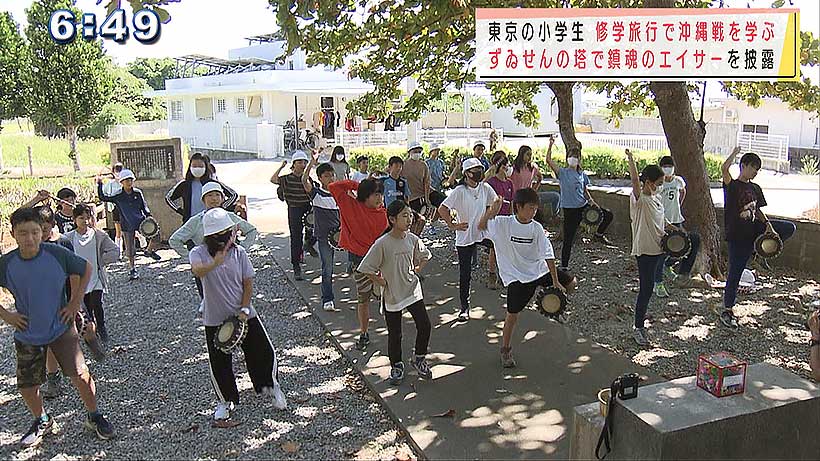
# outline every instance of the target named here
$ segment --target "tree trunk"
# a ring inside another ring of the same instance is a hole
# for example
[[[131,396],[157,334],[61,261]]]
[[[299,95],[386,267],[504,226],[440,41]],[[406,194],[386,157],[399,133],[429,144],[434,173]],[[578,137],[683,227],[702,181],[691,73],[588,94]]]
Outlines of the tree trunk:
[[[70,146],[70,150],[69,155],[73,162],[73,167],[75,172],[80,172],[79,155],[77,149],[77,138],[78,128],[75,126],[67,126],[66,129]]]
[[[688,228],[697,231],[701,236],[702,243],[697,270],[704,273],[709,272],[716,276],[722,276],[724,271],[720,250],[720,230],[718,226],[714,203],[711,196],[703,149],[705,134],[705,126],[696,121],[693,114],[687,88],[684,82],[656,82],[650,82],[650,90],[654,94],[665,135],[678,173],[685,178],[687,185],[687,194],[683,206]],[[675,0],[645,0],[643,7],[648,8],[675,8]]]
[[[573,96],[572,91],[574,84],[573,82],[551,82],[547,84],[554,94],[558,105],[558,123],[560,134],[566,150],[573,148],[581,149],[581,144],[575,136],[575,129],[573,117]]]

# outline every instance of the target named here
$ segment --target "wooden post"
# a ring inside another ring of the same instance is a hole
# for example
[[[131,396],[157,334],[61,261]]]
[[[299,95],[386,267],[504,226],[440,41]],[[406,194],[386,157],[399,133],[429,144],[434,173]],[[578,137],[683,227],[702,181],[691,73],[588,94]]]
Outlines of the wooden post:
[[[2,148],[2,143],[0,143],[0,173],[1,175],[4,170],[4,164]]]
[[[29,169],[30,176],[33,176],[33,170],[32,153],[32,149],[30,145],[27,148],[28,159]]]

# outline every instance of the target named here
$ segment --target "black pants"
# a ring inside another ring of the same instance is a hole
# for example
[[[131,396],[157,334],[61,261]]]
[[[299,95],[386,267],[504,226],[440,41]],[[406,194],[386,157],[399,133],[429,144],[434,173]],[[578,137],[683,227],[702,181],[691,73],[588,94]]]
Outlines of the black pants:
[[[278,383],[278,377],[276,353],[264,327],[258,318],[248,319],[248,333],[241,347],[244,353],[247,368],[256,393],[260,393],[263,387],[272,387]],[[232,354],[226,354],[215,347],[214,339],[218,332],[219,327],[206,326],[205,329],[212,385],[220,401],[227,402],[239,403],[239,396],[232,364]]]
[[[83,301],[89,314],[96,325],[98,332],[105,329],[105,323],[102,301],[103,290],[95,290],[85,294]]]
[[[583,213],[589,205],[579,208],[563,208],[563,228],[562,235],[563,243],[562,247],[561,264],[562,267],[569,267],[572,248],[577,231],[582,221]],[[595,232],[599,235],[603,235],[608,227],[614,219],[613,213],[609,210],[601,208],[603,219]]]
[[[412,316],[416,326],[415,355],[427,355],[428,347],[431,331],[431,324],[423,299],[410,305],[406,309]],[[402,311],[396,312],[385,311],[385,316],[388,332],[388,354],[391,365],[402,362]]]
[[[635,313],[635,321],[634,326],[637,328],[644,328],[644,322],[649,303],[652,296],[655,283],[655,272],[664,255],[641,255],[636,257],[639,274],[639,292],[636,300]]]
[[[469,301],[471,278],[472,265],[473,259],[477,254],[477,250],[478,246],[483,246],[488,248],[492,248],[492,242],[486,238],[484,241],[475,243],[468,246],[457,246],[458,259],[459,265],[459,283],[460,301],[461,309],[469,309]]]
[[[312,208],[309,204],[295,206],[288,206],[288,220],[290,235],[291,263],[294,269],[298,268],[302,258],[302,254],[305,246],[312,247],[316,242],[311,229],[306,229],[303,222],[304,215],[308,213]]]

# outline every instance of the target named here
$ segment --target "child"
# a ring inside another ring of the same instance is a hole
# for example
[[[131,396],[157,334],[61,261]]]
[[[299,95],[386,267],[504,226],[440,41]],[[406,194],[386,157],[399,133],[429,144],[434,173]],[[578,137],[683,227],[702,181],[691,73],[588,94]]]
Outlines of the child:
[[[388,177],[383,179],[384,189],[384,206],[388,208],[394,200],[401,200],[407,203],[411,194],[407,179],[400,175],[403,169],[404,161],[398,156],[389,157],[388,164]]]
[[[204,203],[205,210],[191,217],[176,231],[169,237],[169,246],[177,252],[181,257],[189,257],[189,244],[191,248],[202,244],[204,240],[203,217],[208,210],[221,207],[225,204],[225,193],[220,182],[212,181],[203,186],[200,201]],[[252,225],[234,213],[227,214],[232,220],[244,237],[240,244],[247,250],[254,244],[258,235],[257,229]],[[201,280],[194,278],[200,298],[203,297]]]
[[[103,191],[102,178],[98,175],[96,179],[98,187],[98,197],[101,201],[115,203],[120,209],[121,226],[123,231],[125,251],[128,258],[128,263],[130,271],[129,280],[135,280],[139,278],[135,267],[136,245],[136,233],[144,220],[151,215],[150,211],[141,190],[134,187],[135,177],[134,173],[127,169],[121,171],[119,180],[122,186],[122,190],[114,196],[106,196]],[[146,255],[157,261],[162,260],[155,250],[159,242],[157,237],[150,239],[148,247],[145,251]]]
[[[431,323],[425,307],[420,280],[418,274],[431,257],[431,253],[420,239],[409,231],[414,215],[410,207],[404,201],[396,200],[387,208],[389,226],[382,237],[377,239],[367,253],[357,269],[382,289],[382,304],[388,331],[388,354],[391,365],[390,383],[398,386],[404,378],[404,365],[402,355],[402,313],[405,308],[414,319],[417,331],[413,364],[422,379],[432,379],[432,373],[425,359],[431,331]]]
[[[732,179],[729,169],[741,149],[737,146],[722,165],[722,174],[724,197],[724,224],[729,256],[726,286],[724,290],[723,310],[719,318],[722,324],[729,328],[737,328],[738,324],[732,309],[736,301],[737,290],[742,273],[754,251],[754,242],[762,232],[777,232],[783,241],[791,237],[796,229],[795,225],[789,221],[771,220],[760,210],[767,204],[762,189],[753,181],[762,165],[761,158],[752,152],[742,155],[740,162],[740,173],[737,179]]]
[[[357,170],[352,172],[350,179],[358,183],[367,178],[371,176],[368,171],[369,160],[367,156],[363,155],[356,158]]]
[[[329,243],[329,234],[340,227],[339,216],[339,209],[334,198],[327,188],[335,179],[335,171],[332,165],[328,163],[324,163],[318,166],[316,171],[320,183],[315,185],[310,176],[311,168],[318,162],[318,153],[314,153],[313,157],[304,172],[302,178],[303,186],[311,198],[314,216],[314,234],[318,241],[319,252],[321,260],[322,273],[321,280],[322,300],[323,310],[329,312],[339,311],[335,308],[332,282],[334,255],[334,250]]]
[[[335,173],[335,177],[342,180],[350,179],[350,175],[351,169],[345,158],[346,157],[344,147],[338,145],[334,147],[331,155],[330,164],[333,168]]]
[[[408,158],[403,166],[402,172],[407,181],[410,193],[405,201],[416,213],[420,212],[423,205],[427,204],[430,200],[431,184],[431,178],[429,169],[426,163],[421,159],[422,147],[417,141],[408,145]]]
[[[434,143],[430,146],[429,157],[426,161],[427,166],[430,173],[431,187],[432,191],[435,191],[441,193],[442,187],[442,183],[446,176],[445,165],[444,161],[440,157],[441,149],[439,145]],[[431,192],[431,202],[434,202],[433,196],[433,192]],[[433,205],[437,207],[440,203],[433,203]],[[443,196],[440,200],[443,201]]]
[[[104,344],[110,340],[105,324],[102,298],[108,284],[105,266],[119,260],[120,254],[119,249],[106,233],[91,226],[93,214],[92,209],[84,204],[78,204],[73,211],[76,229],[65,235],[72,243],[75,253],[90,263],[92,271],[89,282],[84,295],[84,304],[95,324],[97,333]]]
[[[201,199],[203,187],[216,179],[212,177],[210,169],[202,154],[194,153],[190,159],[189,166],[184,179],[171,188],[166,195],[166,202],[172,210],[181,216],[183,224],[192,216],[205,211],[204,203]],[[233,211],[238,199],[238,195],[233,189],[221,184],[225,201],[221,206],[228,211]],[[181,200],[182,206],[176,204]]]
[[[675,174],[675,165],[672,156],[664,156],[659,161],[659,165],[664,173],[664,181],[660,191],[660,197],[664,207],[665,219],[677,228],[684,229],[684,218],[682,214],[681,207],[686,195],[686,184],[683,178]],[[670,296],[663,280],[665,271],[668,277],[676,286],[683,287],[692,286],[691,271],[694,265],[700,246],[700,235],[691,230],[688,234],[691,242],[691,249],[689,253],[680,263],[676,271],[671,268],[672,264],[667,255],[663,255],[656,271],[654,295],[662,298]]]
[[[536,215],[535,219],[543,224],[553,220],[557,217],[559,209],[560,194],[553,191],[548,191],[538,192],[540,187],[543,176],[537,164],[533,162],[533,151],[531,147],[523,144],[519,149],[517,154],[513,162],[513,168],[510,178],[513,184],[513,193],[523,188],[531,188],[539,193],[539,200],[545,207],[543,211],[541,209]]]
[[[77,389],[87,411],[85,426],[103,440],[115,436],[113,427],[98,410],[94,382],[85,364],[73,318],[82,309],[81,301],[92,272],[90,264],[71,252],[57,245],[42,242],[42,221],[38,212],[30,208],[21,208],[11,215],[12,234],[19,247],[0,257],[0,286],[9,290],[14,298],[15,313],[0,307],[0,319],[15,328],[14,339],[17,361],[17,386],[34,419],[30,427],[21,439],[23,447],[36,446],[51,429],[54,421],[44,410],[39,388],[45,380],[46,350],[52,351],[64,373]],[[67,300],[65,287],[67,282],[71,285],[71,298]]]
[[[311,256],[316,257],[317,253],[313,246],[315,241],[311,232],[305,229],[303,222],[304,216],[311,211],[310,198],[302,183],[302,176],[309,160],[307,154],[303,151],[297,149],[292,156],[292,173],[280,177],[279,174],[286,165],[288,161],[283,162],[270,179],[271,183],[278,185],[283,192],[282,196],[288,207],[288,220],[290,236],[291,263],[293,268],[295,280],[299,281],[304,280],[301,270],[301,264],[305,245]],[[304,242],[302,237],[304,231]]]
[[[493,165],[488,173],[489,178],[484,180],[491,186],[498,196],[502,198],[502,205],[499,214],[503,216],[508,216],[512,214],[513,184],[509,177],[512,169],[509,165],[509,159],[504,151],[496,151],[493,155],[491,161]],[[488,279],[487,287],[492,290],[498,290],[498,278]],[[496,267],[496,256],[494,248],[490,249],[489,265],[494,268]]]
[[[383,183],[374,179],[366,179],[359,183],[352,181],[339,181],[328,184],[328,189],[339,207],[341,228],[339,245],[348,251],[354,268],[358,268],[363,258],[375,241],[388,225],[384,205]],[[369,316],[369,300],[375,295],[373,282],[364,274],[355,269],[353,274],[357,292],[357,312],[360,325],[360,335],[355,345],[357,349],[364,350],[370,342],[368,330]]]
[[[469,302],[472,262],[473,257],[479,245],[489,248],[493,245],[487,237],[485,231],[478,228],[478,222],[486,210],[498,196],[488,184],[482,181],[485,169],[478,158],[468,158],[462,162],[461,170],[464,176],[461,183],[450,194],[441,205],[438,210],[440,216],[450,229],[456,232],[456,247],[458,254],[459,272],[460,309],[458,317],[459,321],[464,322],[469,321]],[[490,280],[496,278],[495,268],[491,266],[489,276]],[[456,212],[458,221],[454,221],[452,211]]]
[[[646,313],[654,288],[655,272],[662,258],[663,254],[660,243],[665,231],[664,207],[657,194],[663,182],[663,173],[658,165],[646,165],[639,177],[631,150],[626,149],[632,188],[630,196],[630,213],[633,242],[631,254],[636,257],[639,274],[639,291],[636,302],[633,337],[638,346],[648,346],[649,342],[644,323]]]
[[[245,249],[235,244],[236,228],[233,220],[225,209],[215,208],[206,212],[202,218],[204,236],[204,242],[193,249],[189,255],[193,274],[202,280],[204,296],[203,316],[212,382],[215,391],[220,401],[214,412],[214,420],[226,421],[240,400],[232,365],[232,354],[227,354],[216,348],[214,341],[221,325],[232,316],[238,316],[240,320],[247,321],[247,335],[241,346],[255,393],[274,397],[274,408],[282,410],[288,405],[279,384],[276,353],[265,328],[252,305],[254,270]]]
[[[570,149],[567,153],[567,168],[560,168],[552,158],[552,148],[554,144],[554,138],[550,137],[546,160],[559,182],[560,188],[560,202],[564,217],[562,235],[563,241],[561,259],[561,267],[568,268],[576,233],[582,221],[583,214],[588,207],[593,206],[598,207],[602,212],[603,218],[595,233],[595,239],[607,245],[612,244],[604,234],[614,217],[611,211],[598,206],[590,194],[588,187],[590,183],[589,178],[583,170],[581,164],[581,149]]]
[[[55,219],[61,234],[65,234],[73,230],[75,226],[73,216],[73,209],[76,202],[77,196],[75,192],[69,188],[62,188],[57,192],[58,204],[58,208]]]
[[[530,301],[539,286],[554,286],[566,293],[572,292],[575,285],[575,278],[565,271],[556,269],[553,249],[541,224],[533,220],[540,206],[538,195],[531,187],[517,190],[514,199],[515,214],[511,216],[499,216],[504,200],[498,195],[491,207],[484,213],[478,225],[479,229],[486,230],[498,253],[498,262],[499,272],[504,286],[508,288],[507,303],[507,312],[504,323],[501,356],[502,367],[511,368],[516,366],[511,347],[511,339],[520,313]]]

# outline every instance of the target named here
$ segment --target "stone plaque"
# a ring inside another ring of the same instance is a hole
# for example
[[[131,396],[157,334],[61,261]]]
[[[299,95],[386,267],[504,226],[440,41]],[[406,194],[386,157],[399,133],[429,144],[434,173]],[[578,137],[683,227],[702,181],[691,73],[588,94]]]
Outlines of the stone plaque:
[[[147,146],[131,147],[118,149],[117,156],[119,161],[123,163],[128,168],[132,170],[138,180],[145,179],[162,180],[175,178],[177,167],[177,157],[175,154],[175,149],[173,145],[162,145],[158,146]]]

